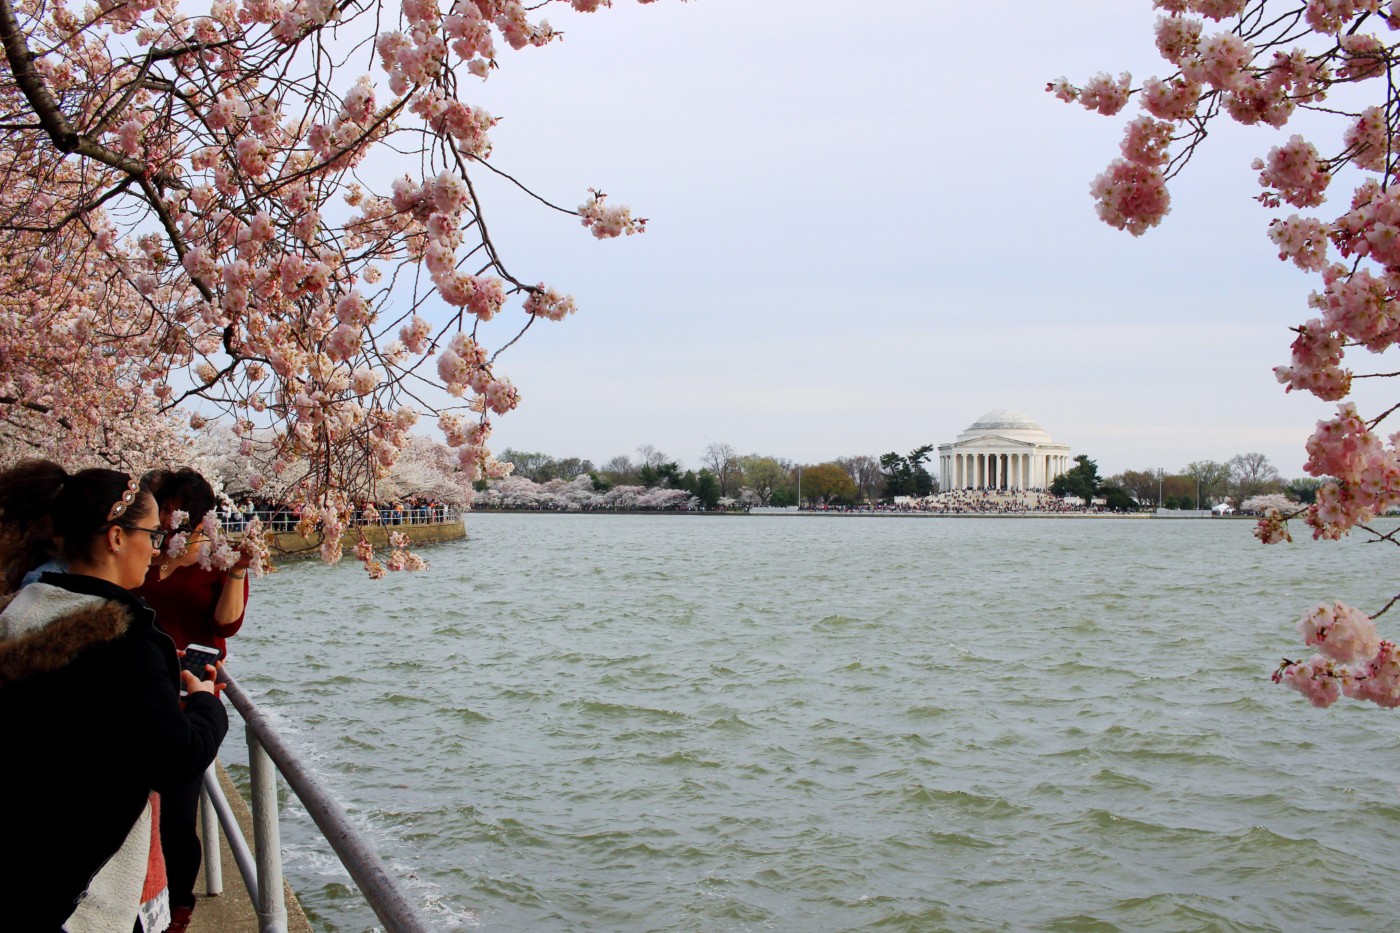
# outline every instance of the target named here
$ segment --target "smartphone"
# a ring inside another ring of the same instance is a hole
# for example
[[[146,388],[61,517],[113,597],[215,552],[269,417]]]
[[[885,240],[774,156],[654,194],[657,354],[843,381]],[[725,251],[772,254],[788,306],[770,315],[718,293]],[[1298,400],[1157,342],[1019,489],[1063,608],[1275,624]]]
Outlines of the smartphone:
[[[209,680],[213,679],[206,669],[206,665],[214,664],[219,660],[220,654],[218,650],[211,647],[195,644],[188,644],[180,661],[181,668],[190,672],[199,680]]]

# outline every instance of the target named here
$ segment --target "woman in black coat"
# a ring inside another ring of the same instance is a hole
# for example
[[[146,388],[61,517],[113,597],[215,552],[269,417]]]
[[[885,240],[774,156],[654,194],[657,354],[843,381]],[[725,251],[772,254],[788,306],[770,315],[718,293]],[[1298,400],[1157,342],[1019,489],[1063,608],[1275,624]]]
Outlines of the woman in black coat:
[[[180,672],[172,641],[155,627],[153,612],[127,591],[141,583],[162,542],[154,500],[127,473],[89,469],[71,475],[55,464],[30,460],[0,475],[0,560],[29,559],[36,535],[57,541],[70,572],[49,574],[0,602],[0,796],[6,823],[0,846],[0,914],[7,929],[77,933],[133,930],[160,933],[169,917],[158,898],[150,900],[154,815],[152,791],[190,780],[209,766],[227,729],[227,717],[212,683]],[[180,686],[189,692],[182,705]]]

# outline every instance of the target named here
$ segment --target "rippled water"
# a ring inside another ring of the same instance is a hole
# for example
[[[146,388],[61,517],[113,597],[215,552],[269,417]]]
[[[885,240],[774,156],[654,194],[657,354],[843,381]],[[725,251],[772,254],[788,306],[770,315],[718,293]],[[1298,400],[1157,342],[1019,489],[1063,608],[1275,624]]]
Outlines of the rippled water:
[[[1353,541],[1260,547],[1244,521],[1179,521],[471,514],[467,541],[427,550],[431,571],[371,583],[357,567],[292,566],[256,585],[248,624],[233,646],[235,672],[285,726],[443,928],[530,931],[1162,930],[1397,929],[1391,892],[1400,862],[1397,714],[1352,704],[1321,712],[1267,680],[1279,656],[1301,654],[1291,622],[1309,603],[1328,596],[1375,609],[1395,591],[1394,548]],[[375,921],[294,805],[284,829],[291,880],[324,930],[367,931]]]

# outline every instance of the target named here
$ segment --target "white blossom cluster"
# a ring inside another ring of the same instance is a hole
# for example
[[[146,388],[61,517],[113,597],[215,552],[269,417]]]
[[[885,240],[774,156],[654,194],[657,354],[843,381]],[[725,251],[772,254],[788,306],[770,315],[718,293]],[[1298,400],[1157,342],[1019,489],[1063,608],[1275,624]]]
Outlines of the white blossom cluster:
[[[554,479],[541,485],[522,477],[511,476],[490,482],[486,490],[475,494],[473,504],[475,508],[487,508],[554,511],[638,510],[657,511],[688,511],[699,507],[699,501],[687,491],[679,489],[619,485],[605,490],[596,490],[589,475],[582,475],[572,480]]]

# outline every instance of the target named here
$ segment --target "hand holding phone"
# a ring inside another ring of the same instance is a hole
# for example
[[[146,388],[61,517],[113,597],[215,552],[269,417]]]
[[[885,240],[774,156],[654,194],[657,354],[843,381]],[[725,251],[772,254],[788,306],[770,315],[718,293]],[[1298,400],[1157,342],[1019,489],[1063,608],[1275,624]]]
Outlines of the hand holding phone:
[[[209,665],[213,665],[218,661],[220,654],[218,650],[211,647],[195,644],[188,644],[180,661],[181,670],[189,671],[199,680],[213,680],[214,676],[205,668]]]

